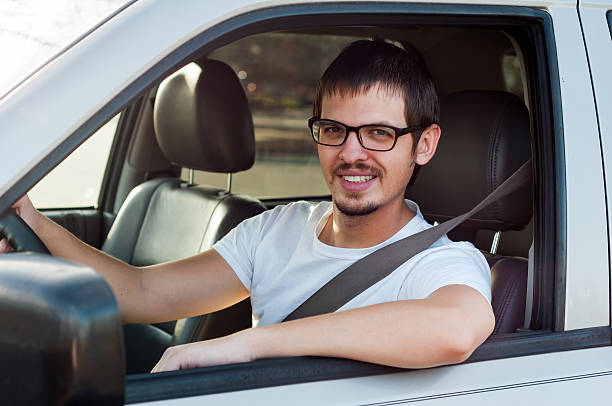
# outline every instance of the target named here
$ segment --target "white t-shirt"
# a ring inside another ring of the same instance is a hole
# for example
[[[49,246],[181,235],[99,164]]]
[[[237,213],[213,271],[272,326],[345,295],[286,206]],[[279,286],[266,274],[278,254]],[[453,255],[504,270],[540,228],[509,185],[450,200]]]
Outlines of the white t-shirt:
[[[334,247],[323,243],[317,238],[332,211],[332,202],[311,203],[302,201],[276,207],[241,223],[212,247],[226,260],[251,295],[254,326],[278,323],[327,282],[357,260],[383,246],[431,227],[424,219],[416,203],[406,200],[408,207],[417,214],[400,230],[385,242],[372,247],[356,249]],[[466,285],[478,290],[490,303],[491,297],[490,269],[483,255],[469,242],[453,242],[445,236],[425,250],[411,258],[389,275],[346,303],[339,311],[380,303],[399,300],[422,299],[443,286],[454,284]]]

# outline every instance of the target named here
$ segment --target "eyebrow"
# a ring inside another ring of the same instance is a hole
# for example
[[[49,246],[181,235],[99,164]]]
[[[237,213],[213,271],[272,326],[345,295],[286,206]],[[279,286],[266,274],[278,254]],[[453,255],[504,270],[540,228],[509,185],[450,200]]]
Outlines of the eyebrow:
[[[385,120],[380,121],[376,122],[362,124],[353,126],[351,127],[357,127],[371,125],[381,125],[396,128],[407,128],[407,127],[395,125],[395,124]],[[340,123],[346,126],[347,124],[337,120],[329,118],[320,117],[320,120],[328,120]]]

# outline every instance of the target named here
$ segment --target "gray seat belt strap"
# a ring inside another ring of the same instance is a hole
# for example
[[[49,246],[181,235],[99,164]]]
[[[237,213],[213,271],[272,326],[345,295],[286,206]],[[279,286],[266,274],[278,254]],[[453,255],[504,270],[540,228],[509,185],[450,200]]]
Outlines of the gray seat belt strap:
[[[283,320],[287,321],[315,315],[334,312],[366,289],[390,274],[402,264],[418,253],[428,248],[436,241],[467,219],[480,211],[490,204],[515,191],[528,182],[532,175],[531,160],[525,163],[514,173],[472,209],[466,213],[433,227],[402,239],[383,247],[360,259],[338,274],[322,287]]]

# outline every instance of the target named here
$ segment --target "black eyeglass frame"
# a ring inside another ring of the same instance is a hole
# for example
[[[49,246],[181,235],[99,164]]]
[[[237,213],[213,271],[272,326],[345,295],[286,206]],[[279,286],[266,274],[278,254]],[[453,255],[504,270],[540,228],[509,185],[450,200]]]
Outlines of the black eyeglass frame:
[[[419,134],[414,137],[415,142],[417,142],[426,126],[414,126],[403,128],[394,127],[387,124],[367,124],[355,127],[347,125],[338,121],[329,119],[322,119],[319,117],[312,117],[308,119],[308,126],[313,139],[317,144],[327,146],[340,146],[344,144],[351,132],[355,132],[356,135],[360,144],[364,149],[380,152],[384,152],[392,150],[395,146],[399,137],[406,134],[420,131]],[[394,141],[390,148],[382,150],[378,149],[369,148],[364,145],[360,133],[360,129],[366,127],[370,127],[373,126],[379,126],[388,128],[394,130],[395,134]],[[323,143],[317,140],[314,133],[313,128],[314,123],[318,121],[324,121],[334,123],[342,126],[347,129],[345,136],[341,143],[337,144],[329,144]]]

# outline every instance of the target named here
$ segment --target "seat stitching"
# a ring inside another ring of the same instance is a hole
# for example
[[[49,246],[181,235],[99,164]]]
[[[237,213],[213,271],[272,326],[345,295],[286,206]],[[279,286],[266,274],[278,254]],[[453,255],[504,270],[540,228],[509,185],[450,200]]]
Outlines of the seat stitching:
[[[510,307],[509,303],[510,303],[515,291],[517,290],[518,281],[515,280],[511,282],[510,287],[506,288],[502,299],[502,303],[500,306],[500,315],[499,319],[500,323],[496,323],[496,326],[494,330],[493,334],[497,333],[501,327],[501,321],[507,313],[507,312]]]
[[[208,218],[208,220],[203,233],[202,232],[202,237],[199,244],[199,250],[202,251],[202,245],[206,237],[210,224],[215,213],[220,204],[225,200],[228,199],[231,194],[227,194],[223,195],[220,199],[218,199],[216,204],[211,212],[211,214]]]
[[[146,210],[144,214],[140,219],[138,226],[138,234],[134,243],[134,247],[131,251],[130,264],[133,264],[136,248],[140,239],[142,235],[142,229],[146,219],[150,212],[151,208],[151,202],[155,195],[162,185],[173,180],[173,178],[160,178],[158,183],[151,191],[149,196],[147,205]]]
[[[501,138],[500,131],[503,114],[504,114],[510,105],[506,102],[498,112],[493,122],[490,134],[492,142],[489,146],[489,155],[488,160],[489,168],[487,181],[489,188],[489,192],[493,191],[498,185],[500,183],[495,174],[496,174],[498,161],[498,151]],[[498,202],[491,205],[495,218],[500,218],[499,211],[499,206]]]

